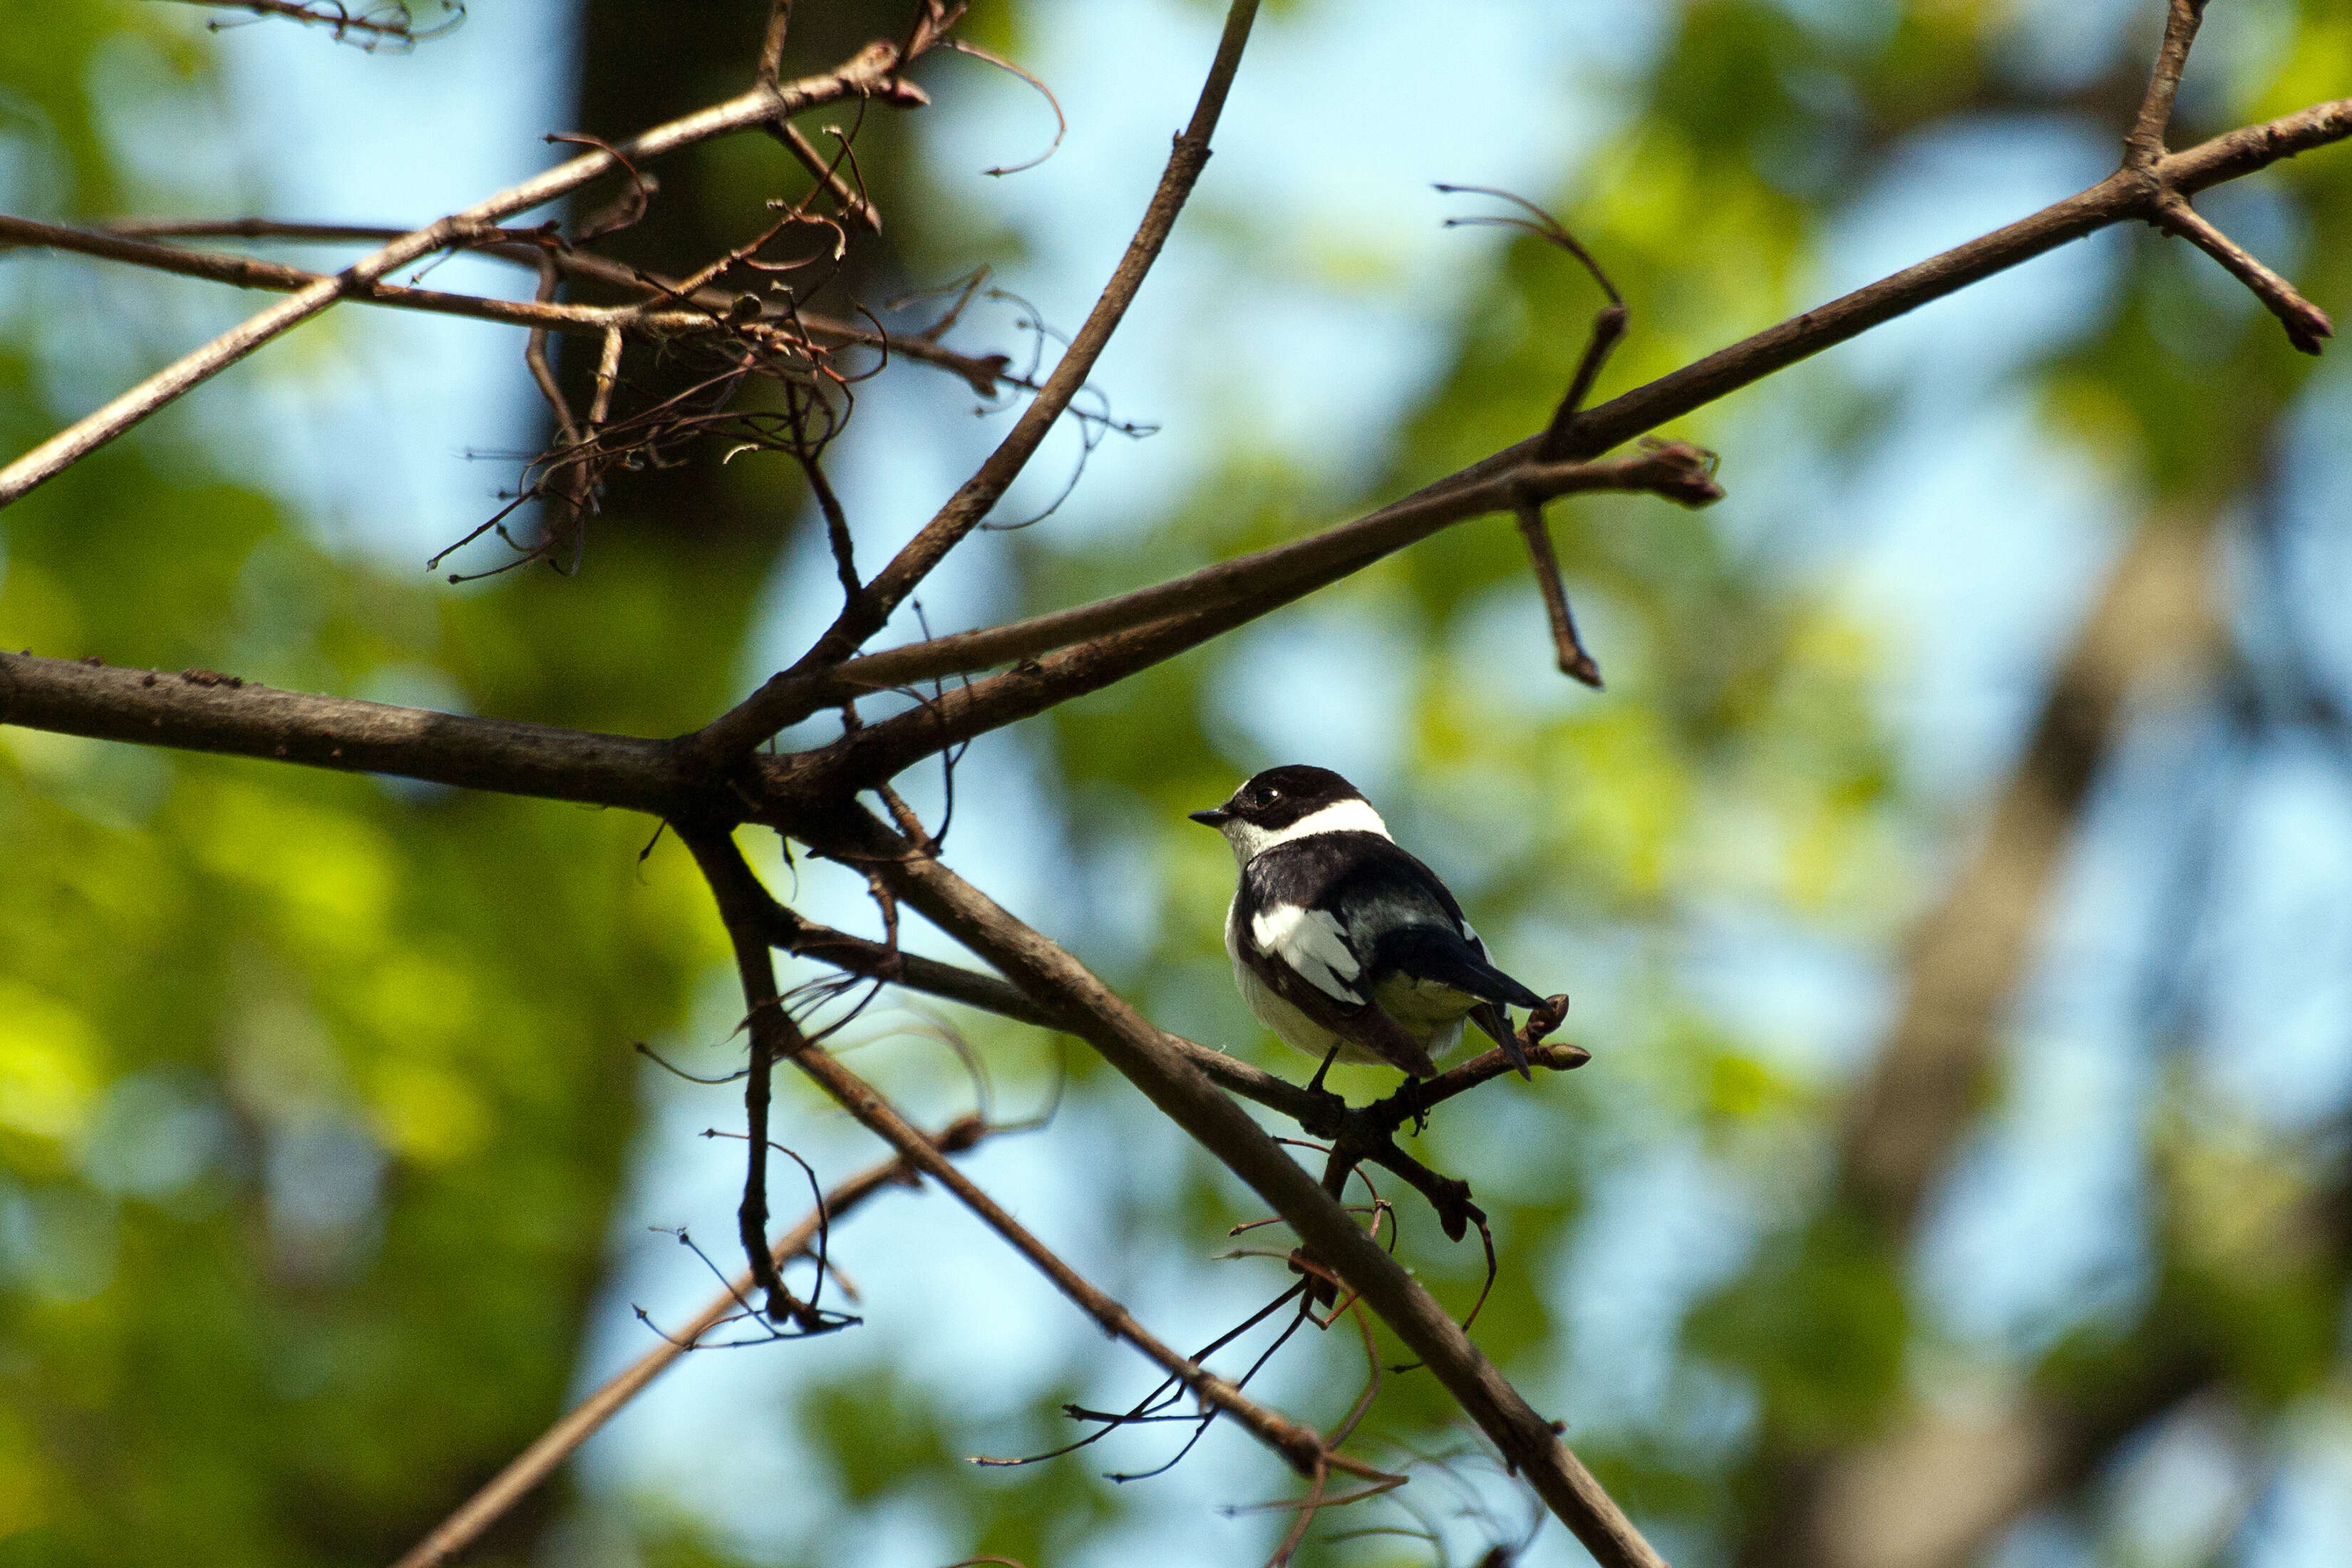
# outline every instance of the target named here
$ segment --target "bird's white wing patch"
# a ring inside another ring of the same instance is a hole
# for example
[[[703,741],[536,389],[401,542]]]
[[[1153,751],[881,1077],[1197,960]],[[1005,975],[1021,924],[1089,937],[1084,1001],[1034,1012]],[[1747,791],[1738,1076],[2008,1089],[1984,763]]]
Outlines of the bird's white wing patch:
[[[1341,923],[1328,911],[1285,904],[1261,910],[1251,920],[1251,939],[1257,952],[1284,963],[1323,993],[1351,1005],[1360,1004],[1365,998],[1346,983],[1356,979],[1362,966],[1348,944]]]

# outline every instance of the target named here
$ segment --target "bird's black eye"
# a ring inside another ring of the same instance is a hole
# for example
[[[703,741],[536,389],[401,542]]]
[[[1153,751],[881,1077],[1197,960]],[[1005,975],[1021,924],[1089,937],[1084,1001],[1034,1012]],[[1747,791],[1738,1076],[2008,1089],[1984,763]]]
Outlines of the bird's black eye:
[[[1260,790],[1260,799],[1262,804],[1271,804],[1280,798],[1281,792],[1276,786],[1266,785]]]

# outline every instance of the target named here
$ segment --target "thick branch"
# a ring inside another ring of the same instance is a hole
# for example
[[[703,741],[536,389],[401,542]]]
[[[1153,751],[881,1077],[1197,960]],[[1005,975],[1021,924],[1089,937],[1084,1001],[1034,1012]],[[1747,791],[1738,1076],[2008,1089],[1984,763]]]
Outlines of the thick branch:
[[[475,232],[559,197],[616,168],[843,98],[889,94],[901,62],[894,45],[870,45],[836,70],[778,87],[764,86],[651,130],[612,148],[587,153],[378,248],[333,277],[311,284],[177,361],[0,469],[0,506],[5,506],[276,337],[374,283],[397,268],[464,241]]]
[[[1523,500],[1606,490],[1646,491],[1691,506],[1709,504],[1723,493],[1712,483],[1706,455],[1685,444],[1672,443],[1601,462],[1528,465],[1507,475],[1441,491],[1433,487],[1321,533],[1218,563],[1161,584],[1007,625],[917,643],[850,660],[836,670],[825,696],[848,695],[990,668],[1184,612],[1201,613],[1278,594],[1277,603],[1291,602],[1465,520],[1516,508]]]
[[[1255,16],[1258,0],[1232,0],[1218,48],[1187,128],[1175,141],[1167,166],[1128,249],[1061,360],[1006,437],[922,530],[892,559],[803,658],[740,705],[692,737],[698,754],[716,763],[739,756],[822,705],[809,700],[806,679],[839,662],[882,627],[898,606],[949,552],[982,521],[1019,475],[1087,380],[1169,236],[1209,155],[1209,143]]]
[[[2185,195],[2352,135],[2352,98],[2234,132],[2161,159],[2150,172],[2124,172],[2032,216],[1780,323],[1576,416],[1569,456],[1592,457],[1925,304],[2115,223],[2153,216],[2156,202],[2146,184],[2151,174]],[[1033,657],[1084,637],[1138,625],[1182,607],[1202,608],[1272,587],[1276,557],[1313,578],[1302,593],[1356,568],[1314,576],[1318,562],[1348,561],[1352,545],[1401,524],[1396,542],[1372,552],[1369,560],[1492,505],[1460,514],[1434,508],[1461,492],[1475,490],[1534,463],[1543,437],[1531,437],[1337,530],[1127,595],[1013,624],[885,650],[825,670],[805,659],[720,722],[801,719],[855,687],[888,688]]]
[[[676,1331],[662,1331],[659,1342],[562,1416],[395,1563],[393,1568],[436,1568],[465,1550],[528,1493],[540,1485],[641,1391],[722,1323],[742,1317],[753,1280],[748,1271],[734,1279],[699,1312]],[[835,1185],[824,1194],[822,1205],[777,1239],[771,1252],[778,1268],[810,1252],[822,1227],[838,1224],[869,1197],[890,1186],[919,1186],[919,1172],[902,1157],[882,1162]],[[967,1151],[995,1131],[977,1117],[967,1116],[941,1130],[929,1142],[944,1154]]]
[[[2160,159],[2152,171],[2123,172],[2030,216],[1794,317],[1582,413],[1576,422],[1574,438],[1563,457],[1592,456],[1651,430],[1925,304],[2113,224],[2146,218],[2152,210],[2149,174],[2184,195],[2257,172],[2275,162],[2352,137],[2352,99],[2342,99],[2231,132]],[[1482,480],[1533,456],[1538,437],[1531,437],[1436,482],[1418,494]]]
[[[163,672],[0,652],[0,722],[88,737],[267,759],[344,771],[386,773],[454,785],[667,814],[694,808],[712,786],[688,766],[671,742],[277,690],[206,670]]]
[[[1128,1310],[1079,1275],[944,1158],[884,1097],[821,1047],[801,1040],[795,1029],[789,1048],[780,1044],[778,1058],[789,1059],[863,1125],[897,1149],[901,1157],[938,1181],[1111,1335],[1134,1346],[1209,1405],[1225,1414],[1282,1455],[1301,1475],[1326,1466],[1376,1479],[1382,1473],[1328,1449],[1316,1431],[1255,1404],[1226,1380],[1204,1369],[1145,1330]],[[679,825],[677,829],[709,883],[732,942],[747,995],[754,1004],[747,1023],[753,1031],[772,1030],[786,1021],[780,1010],[756,1005],[759,994],[774,994],[764,909],[771,900],[727,833]]]
[[[774,778],[786,800],[815,800],[886,780],[918,760],[1147,668],[1352,574],[1392,552],[1465,518],[1517,508],[1522,498],[1600,489],[1651,489],[1696,506],[1720,496],[1697,449],[1672,443],[1635,456],[1595,463],[1529,467],[1479,485],[1396,505],[1313,538],[1214,566],[1176,581],[1089,606],[941,642],[956,646],[940,656],[961,661],[1043,638],[1066,639],[1073,626],[1099,623],[1125,626],[929,701],[919,709],[848,733],[830,746],[786,758]],[[889,656],[845,667],[861,670]],[[910,658],[940,644],[910,649]]]
[[[1072,1012],[1082,1037],[1286,1220],[1314,1257],[1336,1269],[1433,1373],[1605,1568],[1664,1568],[1664,1563],[1541,1417],[1483,1356],[1442,1306],[1234,1102],[1187,1060],[1180,1047],[1058,946],[1022,923],[934,859],[919,857],[867,814],[854,810],[837,815],[815,847],[877,873],[900,897],[1029,992]]]

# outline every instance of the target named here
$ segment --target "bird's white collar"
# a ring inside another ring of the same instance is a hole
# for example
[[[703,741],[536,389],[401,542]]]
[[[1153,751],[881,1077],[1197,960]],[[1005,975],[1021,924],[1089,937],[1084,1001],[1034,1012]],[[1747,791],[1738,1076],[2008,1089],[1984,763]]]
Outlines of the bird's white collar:
[[[1370,804],[1359,798],[1339,802],[1317,811],[1283,828],[1272,830],[1235,818],[1219,826],[1233,849],[1238,864],[1244,866],[1255,856],[1276,847],[1324,832],[1368,832],[1385,839],[1391,837],[1382,819]]]

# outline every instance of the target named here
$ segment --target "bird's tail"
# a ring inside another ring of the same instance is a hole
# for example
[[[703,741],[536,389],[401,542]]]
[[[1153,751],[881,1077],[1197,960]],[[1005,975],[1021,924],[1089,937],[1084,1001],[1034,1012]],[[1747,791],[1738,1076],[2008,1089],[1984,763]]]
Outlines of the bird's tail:
[[[1393,931],[1383,942],[1376,963],[1423,979],[1433,981],[1479,999],[1482,1005],[1470,1012],[1469,1018],[1497,1042],[1523,1078],[1531,1078],[1525,1052],[1503,1009],[1506,1005],[1532,1009],[1544,1005],[1544,998],[1493,965],[1471,942],[1433,925],[1412,925]]]

